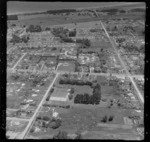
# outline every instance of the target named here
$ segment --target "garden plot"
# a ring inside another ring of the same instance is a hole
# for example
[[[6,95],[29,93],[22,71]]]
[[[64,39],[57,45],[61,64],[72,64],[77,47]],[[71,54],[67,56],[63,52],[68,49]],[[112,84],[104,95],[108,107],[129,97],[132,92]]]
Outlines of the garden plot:
[[[16,62],[21,58],[22,54],[7,54],[7,68],[11,68],[16,64],[14,63],[18,63]]]

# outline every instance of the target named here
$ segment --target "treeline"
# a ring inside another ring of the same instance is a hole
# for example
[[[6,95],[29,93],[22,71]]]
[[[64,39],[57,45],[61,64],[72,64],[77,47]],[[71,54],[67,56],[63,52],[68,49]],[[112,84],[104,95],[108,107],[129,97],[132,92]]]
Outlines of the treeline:
[[[18,20],[18,16],[16,15],[8,15],[7,18],[7,20]]]
[[[84,86],[82,85],[87,85],[91,87],[92,86],[92,82],[88,81],[78,80],[70,79],[64,78],[66,79],[60,79],[59,84],[68,84],[75,85],[79,85]]]
[[[100,84],[98,84],[94,86],[93,91],[93,95],[89,95],[88,93],[81,94],[77,94],[75,98],[74,99],[74,103],[79,104],[99,104],[101,99],[101,88]]]
[[[22,42],[27,43],[30,38],[27,36],[20,37],[14,34],[13,33],[12,38],[10,41],[11,42],[14,44],[17,43],[21,43]]]
[[[77,10],[73,9],[63,9],[59,10],[50,10],[46,11],[46,13],[51,14],[57,14],[64,13],[77,12]]]

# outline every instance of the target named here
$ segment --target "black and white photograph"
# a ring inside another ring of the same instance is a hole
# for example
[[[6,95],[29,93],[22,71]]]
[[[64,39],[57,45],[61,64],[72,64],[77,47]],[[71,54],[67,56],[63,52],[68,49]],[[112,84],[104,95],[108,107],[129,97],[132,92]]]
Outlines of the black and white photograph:
[[[144,134],[145,130],[144,121],[144,88],[145,80],[144,76],[145,64],[145,34],[146,6],[146,2],[67,2],[57,1],[51,2],[8,1],[6,5],[7,7],[7,28],[6,67],[7,74],[6,79],[6,139],[41,139],[39,140],[48,139],[93,140],[145,140]]]

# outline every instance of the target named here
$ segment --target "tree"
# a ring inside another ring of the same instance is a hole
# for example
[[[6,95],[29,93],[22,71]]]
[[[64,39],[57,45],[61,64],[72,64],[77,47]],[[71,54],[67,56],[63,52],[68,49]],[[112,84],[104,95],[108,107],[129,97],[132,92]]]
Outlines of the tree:
[[[74,30],[69,32],[69,37],[75,37],[76,35],[76,29],[74,29]]]
[[[68,97],[69,99],[70,101],[73,97],[72,93],[71,95],[70,93]]]
[[[108,120],[111,121],[113,120],[114,116],[110,116]]]

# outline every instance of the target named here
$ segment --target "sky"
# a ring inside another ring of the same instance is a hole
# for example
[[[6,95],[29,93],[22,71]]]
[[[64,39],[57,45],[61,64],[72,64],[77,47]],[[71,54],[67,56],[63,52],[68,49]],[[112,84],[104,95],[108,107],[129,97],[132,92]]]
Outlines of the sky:
[[[62,9],[75,8],[96,7],[101,6],[108,5],[108,2],[26,2],[14,1],[10,1],[8,2],[7,3],[7,14],[11,14],[24,13],[45,11],[53,9]],[[109,5],[114,5],[118,4],[118,2],[110,2]],[[123,3],[125,3],[124,1]]]

